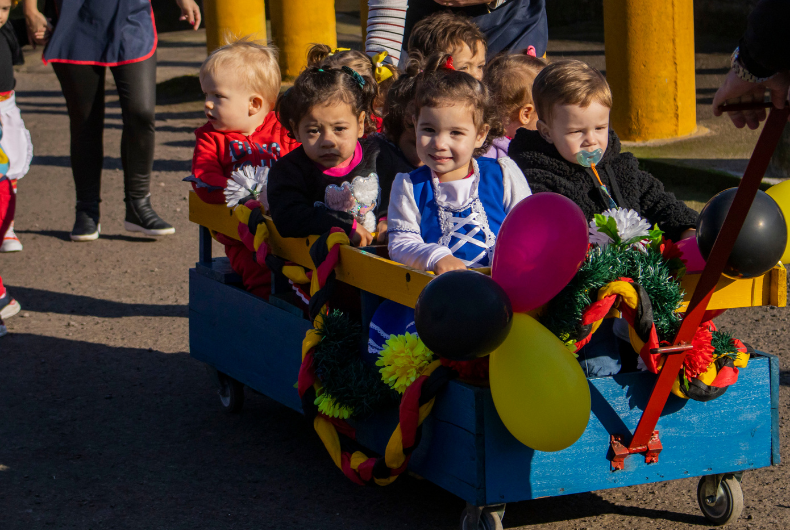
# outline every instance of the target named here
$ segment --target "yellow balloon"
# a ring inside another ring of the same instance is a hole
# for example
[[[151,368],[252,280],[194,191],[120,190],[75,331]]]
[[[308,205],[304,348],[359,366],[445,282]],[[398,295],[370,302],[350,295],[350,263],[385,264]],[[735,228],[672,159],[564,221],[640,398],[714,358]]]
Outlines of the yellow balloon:
[[[776,201],[780,208],[787,224],[789,242],[780,261],[785,265],[790,262],[790,180],[788,180],[773,186],[765,192]]]
[[[530,316],[518,313],[513,316],[512,328],[503,344],[490,355],[490,383],[493,401],[502,421],[513,436],[527,446],[540,451],[557,451],[567,448],[578,440],[585,430],[590,417],[591,401],[588,382],[578,362],[566,346],[547,329]]]

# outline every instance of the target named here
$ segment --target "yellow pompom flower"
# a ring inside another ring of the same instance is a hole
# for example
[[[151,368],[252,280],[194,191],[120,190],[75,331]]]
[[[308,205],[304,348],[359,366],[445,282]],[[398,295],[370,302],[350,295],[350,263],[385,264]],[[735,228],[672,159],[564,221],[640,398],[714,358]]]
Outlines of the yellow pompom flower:
[[[314,402],[320,412],[330,417],[344,419],[348,419],[351,415],[353,411],[349,408],[344,406],[338,405],[331,396],[322,391],[317,396]]]
[[[417,336],[410,333],[403,335],[393,335],[387,340],[376,365],[381,367],[379,371],[382,375],[382,381],[401,394],[414,382],[424,368],[433,361],[434,355]]]

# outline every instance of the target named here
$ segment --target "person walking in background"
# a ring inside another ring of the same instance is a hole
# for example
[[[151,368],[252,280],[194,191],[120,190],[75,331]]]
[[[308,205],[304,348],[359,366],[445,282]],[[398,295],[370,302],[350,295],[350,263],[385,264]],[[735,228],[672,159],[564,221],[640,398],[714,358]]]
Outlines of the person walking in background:
[[[528,52],[541,58],[545,53],[548,40],[548,28],[544,0],[370,0],[367,28],[366,51],[371,56],[382,51],[387,51],[389,56],[386,60],[397,66],[401,61],[405,66],[406,60],[402,50],[406,50],[413,27],[420,21],[434,13],[448,10],[471,18],[485,35],[488,44],[487,61],[503,51],[514,53]]]
[[[745,103],[753,101],[763,101],[767,90],[769,91],[773,105],[782,109],[790,97],[790,36],[785,29],[790,17],[790,0],[761,0],[748,17],[747,28],[731,58],[731,68],[713,99],[713,114],[719,116],[723,112],[718,108],[724,104]],[[746,125],[751,129],[756,129],[766,117],[765,109],[729,112],[729,117],[738,129]]]
[[[54,28],[49,39],[35,39],[38,44],[46,44],[42,60],[52,64],[65,96],[70,121],[71,143],[71,163],[76,192],[76,218],[70,235],[73,241],[88,241],[98,239],[100,231],[101,175],[103,163],[103,138],[105,95],[104,85],[106,67],[110,67],[116,84],[122,110],[123,128],[121,143],[121,159],[123,167],[126,210],[125,223],[126,230],[152,236],[172,235],[176,229],[159,217],[152,207],[149,191],[155,144],[156,62],[157,35],[150,0],[46,0],[45,17],[38,9],[36,0],[25,0],[24,9],[29,33],[37,34],[52,21]],[[201,21],[200,11],[194,0],[175,0],[182,12],[181,20],[187,20],[196,31]]]

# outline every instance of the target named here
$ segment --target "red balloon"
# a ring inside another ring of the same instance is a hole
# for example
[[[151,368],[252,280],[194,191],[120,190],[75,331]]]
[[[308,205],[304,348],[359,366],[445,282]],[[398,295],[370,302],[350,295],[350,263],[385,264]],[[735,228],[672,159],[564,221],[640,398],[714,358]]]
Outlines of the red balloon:
[[[585,258],[589,243],[587,222],[582,211],[572,200],[555,193],[546,192],[533,195],[520,202],[505,218],[497,238],[491,276],[507,292],[515,313],[526,312],[545,304],[560,292],[574,276]]]
[[[692,237],[681,240],[676,246],[682,253],[681,259],[685,262],[687,273],[701,273],[705,267],[706,261],[703,257],[700,251],[695,237]]]

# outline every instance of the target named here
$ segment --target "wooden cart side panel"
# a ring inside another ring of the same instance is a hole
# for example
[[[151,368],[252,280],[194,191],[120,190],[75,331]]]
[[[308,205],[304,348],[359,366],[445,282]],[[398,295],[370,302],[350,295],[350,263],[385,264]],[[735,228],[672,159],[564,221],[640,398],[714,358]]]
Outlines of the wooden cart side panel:
[[[484,454],[482,440],[484,435],[482,409],[477,405],[482,404],[483,390],[452,381],[438,394],[431,414],[423,424],[421,439],[409,462],[409,469],[468,502],[478,505],[484,504]],[[380,455],[384,453],[388,441],[398,422],[397,409],[379,413],[368,419],[353,423],[356,430],[356,438],[359,443]]]
[[[307,330],[312,327],[308,321],[275,307],[256,297],[238,288],[226,285],[204,276],[190,269],[190,300],[189,304],[190,352],[192,357],[213,366],[222,372],[289,407],[301,412],[301,403],[295,386],[301,362],[301,343]]]
[[[772,433],[772,464],[777,465],[781,463],[780,448],[779,402],[780,372],[780,365],[778,356],[759,351],[759,355],[764,356],[769,360],[770,364],[771,405]]]
[[[626,458],[624,471],[611,472],[607,458],[610,435],[633,433],[656,377],[646,373],[632,373],[589,380],[592,400],[592,412],[586,432],[573,446],[556,453],[533,451],[512,437],[501,422],[490,399],[486,400],[485,445],[486,503],[510,502],[696,476],[771,466],[773,449],[770,369],[768,357],[756,357],[740,373],[739,381],[721,397],[708,403],[683,400],[671,395],[657,427],[664,447],[657,464],[645,465],[644,457],[637,455]]]
[[[787,270],[783,265],[776,267],[770,271],[771,276],[770,297],[770,305],[781,307],[785,307],[787,304]]]

